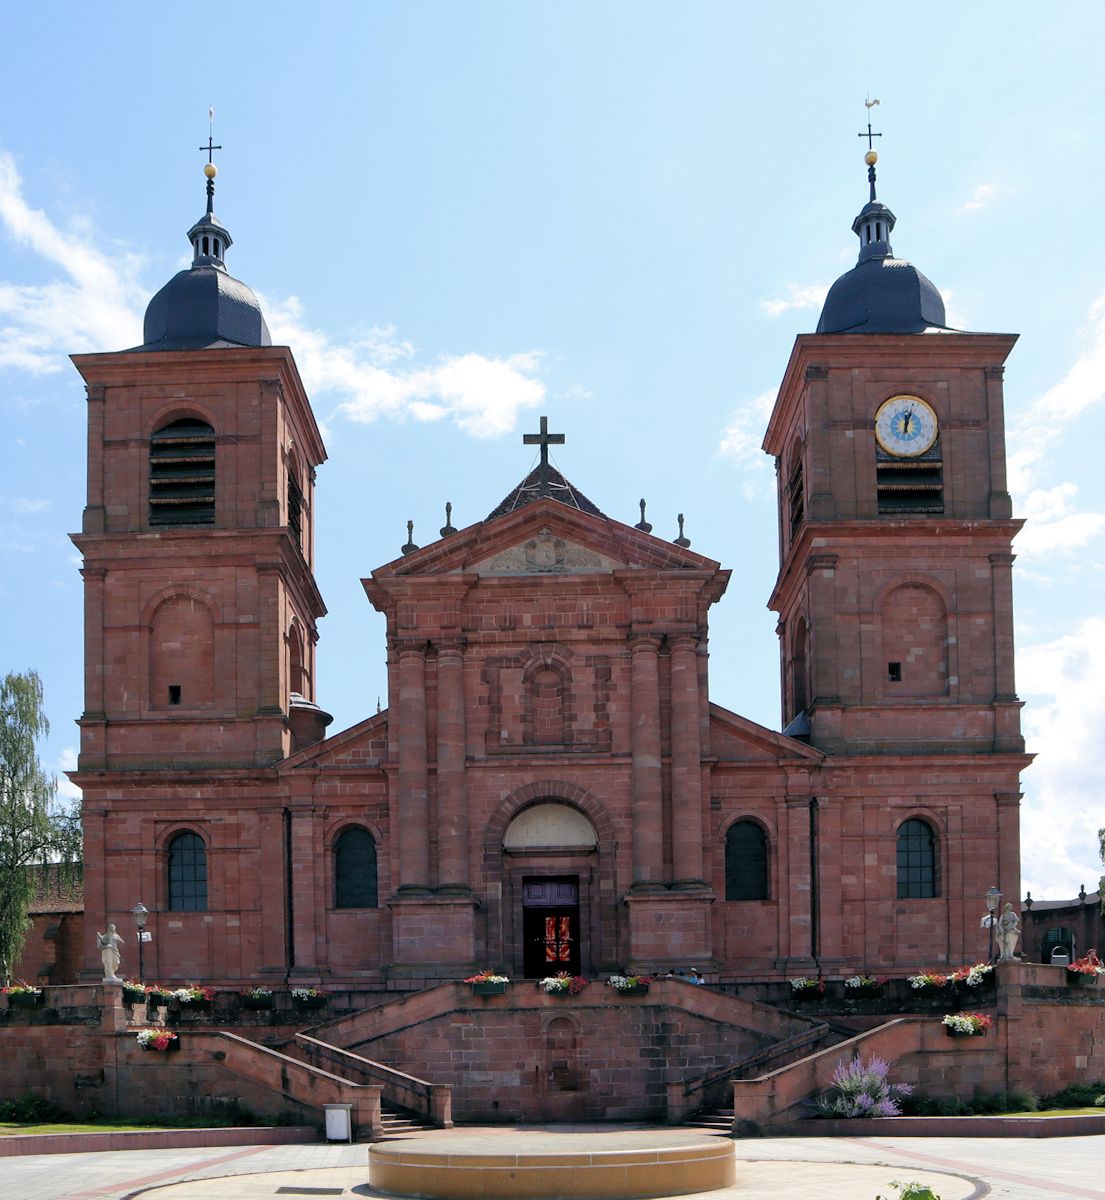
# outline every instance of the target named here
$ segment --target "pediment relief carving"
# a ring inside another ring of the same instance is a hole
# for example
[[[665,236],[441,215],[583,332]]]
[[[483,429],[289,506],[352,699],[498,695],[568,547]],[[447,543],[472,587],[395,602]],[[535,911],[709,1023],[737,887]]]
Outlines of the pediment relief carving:
[[[473,569],[481,575],[514,575],[592,573],[607,573],[621,568],[623,564],[579,544],[557,536],[548,526],[542,526],[535,535],[524,542],[494,555],[476,564]]]

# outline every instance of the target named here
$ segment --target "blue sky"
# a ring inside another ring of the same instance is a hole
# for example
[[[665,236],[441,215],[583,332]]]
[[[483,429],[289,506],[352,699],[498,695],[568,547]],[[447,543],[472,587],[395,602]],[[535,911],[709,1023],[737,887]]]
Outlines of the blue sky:
[[[520,438],[544,412],[567,439],[554,461],[607,515],[633,523],[643,495],[657,535],[674,537],[680,511],[694,547],[735,572],[711,625],[712,696],[721,704],[777,729],[778,667],[773,615],[764,607],[777,568],[773,468],[758,444],[795,335],[814,329],[825,288],[856,260],[851,220],[865,199],[863,98],[878,97],[879,195],[899,217],[892,244],[941,288],[954,326],[1022,334],[1005,376],[1015,511],[1031,520],[1017,544],[1018,684],[1034,766],[1025,773],[1023,887],[1056,899],[1097,885],[1096,829],[1105,823],[1099,738],[1105,721],[1105,492],[1098,446],[1105,437],[1105,244],[1098,225],[1105,192],[1105,108],[1099,96],[1105,9],[1097,3],[904,6],[704,3],[456,3],[232,4],[213,14],[126,3],[59,11],[26,4],[7,14],[0,153],[0,550],[0,668],[39,669],[54,728],[43,757],[56,770],[74,762],[81,697],[81,585],[68,532],[78,528],[84,497],[84,398],[67,353],[135,345],[147,298],[188,259],[185,232],[204,208],[201,154],[211,104],[221,152],[216,211],[235,237],[227,268],[260,293],[274,338],[292,345],[328,442],[317,494],[318,576],[330,613],[321,626],[318,698],[343,728],[371,712],[386,693],[382,621],[366,602],[358,580],[396,555],[412,518],[420,545],[434,538],[450,499],[458,527],[483,518],[532,465]]]

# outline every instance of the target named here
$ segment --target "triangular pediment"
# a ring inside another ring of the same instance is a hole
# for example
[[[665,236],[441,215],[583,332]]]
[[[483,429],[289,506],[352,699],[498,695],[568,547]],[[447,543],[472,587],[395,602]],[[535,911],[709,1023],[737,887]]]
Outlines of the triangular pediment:
[[[311,745],[284,760],[279,766],[279,772],[292,771],[306,767],[316,770],[337,769],[370,769],[381,766],[387,760],[388,746],[388,712],[386,709],[339,733]]]
[[[719,571],[719,564],[686,548],[596,513],[590,513],[549,498],[541,498],[518,509],[462,529],[383,566],[373,573],[374,579],[445,575],[452,573],[484,575],[590,574],[626,570]]]
[[[712,753],[720,765],[729,762],[777,762],[785,761],[819,763],[825,759],[823,753],[801,742],[738,715],[715,704],[710,704],[710,737]]]

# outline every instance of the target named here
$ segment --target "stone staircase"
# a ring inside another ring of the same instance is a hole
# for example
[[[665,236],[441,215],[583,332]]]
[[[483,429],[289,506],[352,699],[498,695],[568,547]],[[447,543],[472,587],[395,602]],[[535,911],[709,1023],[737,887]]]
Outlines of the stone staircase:
[[[780,1040],[774,1044],[747,1056],[728,1066],[688,1081],[685,1086],[689,1094],[699,1093],[708,1100],[682,1123],[688,1126],[726,1135],[734,1131],[734,1104],[712,1102],[720,1089],[730,1090],[727,1085],[732,1081],[755,1078],[773,1072],[854,1037],[856,1031],[824,1022]]]
[[[380,1130],[377,1140],[399,1139],[432,1128],[431,1123],[420,1115],[381,1101],[380,1116]]]

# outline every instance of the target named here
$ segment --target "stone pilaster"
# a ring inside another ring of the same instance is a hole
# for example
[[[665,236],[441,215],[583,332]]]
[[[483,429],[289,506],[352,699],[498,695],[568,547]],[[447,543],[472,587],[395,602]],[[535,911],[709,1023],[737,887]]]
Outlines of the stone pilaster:
[[[398,774],[397,816],[399,851],[399,892],[424,894],[430,891],[429,834],[429,816],[427,774],[427,742],[425,668],[425,646],[421,644],[404,646],[399,649]]]
[[[660,699],[658,663],[659,637],[654,635],[635,635],[631,641],[632,721],[631,742],[632,764],[632,810],[633,886],[635,890],[651,890],[663,885],[663,844]]]
[[[439,889],[454,891],[467,891],[469,886],[468,829],[465,778],[465,758],[464,665],[463,650],[459,644],[437,646],[437,820]]]
[[[699,888],[705,886],[703,864],[702,764],[701,755],[699,679],[697,659],[697,639],[686,634],[670,638],[671,662],[671,741],[673,885],[680,888]]]

